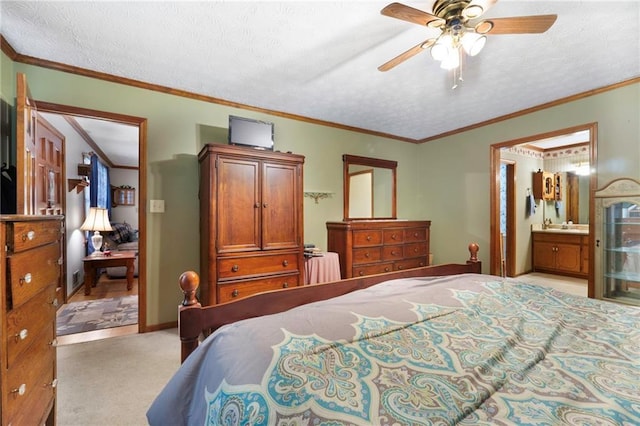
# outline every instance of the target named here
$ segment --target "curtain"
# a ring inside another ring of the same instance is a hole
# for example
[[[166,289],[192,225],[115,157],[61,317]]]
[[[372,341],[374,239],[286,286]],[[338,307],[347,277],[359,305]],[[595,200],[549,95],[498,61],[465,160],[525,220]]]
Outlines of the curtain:
[[[106,208],[111,219],[111,189],[109,171],[109,167],[102,163],[96,154],[91,154],[91,169],[89,190],[89,199],[85,201],[85,217],[88,215],[90,207]],[[95,250],[91,242],[90,236],[91,232],[86,232],[87,248],[87,253],[91,255]]]

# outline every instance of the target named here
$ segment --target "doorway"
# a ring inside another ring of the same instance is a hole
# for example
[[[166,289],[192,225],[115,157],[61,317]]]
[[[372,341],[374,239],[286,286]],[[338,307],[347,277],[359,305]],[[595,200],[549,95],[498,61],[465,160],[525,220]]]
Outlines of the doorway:
[[[503,151],[510,148],[531,146],[537,141],[550,140],[586,132],[588,148],[588,162],[591,168],[596,164],[597,158],[596,144],[597,140],[597,122],[509,141],[493,144],[490,148],[490,174],[492,181],[490,189],[490,273],[494,275],[501,275],[504,259],[507,265],[505,269],[508,276],[515,276],[530,272],[523,265],[523,258],[527,258],[530,248],[530,225],[524,220],[525,206],[527,190],[531,191],[530,176],[526,173],[536,171],[520,168],[518,170],[524,179],[530,179],[517,184],[515,176],[509,179],[516,189],[512,189],[507,195],[505,204],[501,204],[502,194],[508,190],[502,187],[501,180],[501,170],[503,170]],[[596,173],[591,173],[588,178],[588,194],[586,198],[584,210],[588,211],[587,217],[593,217],[593,203],[592,194],[595,189],[596,181]],[[589,256],[593,257],[593,220],[589,222]],[[569,147],[576,143],[567,139],[562,147]],[[593,262],[589,264],[589,282],[593,274]],[[502,250],[503,244],[502,234],[504,230],[507,237],[504,244],[504,255]],[[505,213],[510,220],[503,221]],[[505,228],[501,228],[501,222],[505,222]],[[501,207],[506,208],[506,213]],[[555,148],[561,149],[561,145]]]
[[[146,218],[145,211],[147,187],[146,176],[146,119],[142,118],[51,103],[40,101],[36,101],[38,112],[63,117],[96,153],[103,154],[100,144],[88,133],[83,134],[83,127],[77,123],[92,121],[135,128],[137,132],[137,161],[135,166],[125,166],[125,168],[137,170],[137,180],[134,184],[138,193],[138,205],[134,208],[138,211],[130,212],[137,220],[138,242],[138,275],[137,279],[138,297],[138,323],[133,332],[143,332],[147,331],[146,320]],[[67,287],[71,286],[77,292],[83,291],[76,279],[73,269],[83,267],[73,265],[69,274],[69,283],[64,283]],[[78,164],[78,174],[80,174],[80,166],[83,162],[81,158],[75,158],[80,154],[76,151],[73,158],[68,158],[70,154],[67,149],[64,162],[73,165]],[[77,231],[78,225],[75,221],[72,228],[66,227],[68,232]],[[74,176],[69,175],[69,183],[79,180]],[[69,215],[65,217],[66,223],[74,219]],[[65,268],[67,262],[68,254],[65,258]],[[68,191],[75,189],[70,186]],[[67,187],[67,181],[63,185]],[[67,238],[73,238],[70,234]],[[77,258],[77,252],[73,255]],[[113,143],[117,143],[114,139]]]

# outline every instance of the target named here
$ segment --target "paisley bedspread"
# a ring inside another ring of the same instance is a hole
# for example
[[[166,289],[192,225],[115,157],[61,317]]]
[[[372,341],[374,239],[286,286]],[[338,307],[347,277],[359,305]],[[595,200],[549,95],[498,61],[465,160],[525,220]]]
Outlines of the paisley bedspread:
[[[488,275],[466,274],[390,281],[336,298],[303,306],[283,313],[246,320],[220,328],[193,352],[150,407],[147,416],[151,425],[380,425],[479,424],[554,425],[559,424],[640,425],[640,309],[565,294],[555,290]]]

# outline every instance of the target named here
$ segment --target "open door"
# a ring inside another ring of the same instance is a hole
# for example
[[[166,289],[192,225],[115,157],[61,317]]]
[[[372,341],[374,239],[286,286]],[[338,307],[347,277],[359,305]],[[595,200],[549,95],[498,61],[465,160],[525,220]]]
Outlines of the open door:
[[[37,108],[30,94],[25,75],[18,72],[17,77],[16,102],[16,136],[17,144],[16,153],[17,183],[17,192],[16,194],[17,204],[16,214],[32,215],[36,214],[36,146]]]

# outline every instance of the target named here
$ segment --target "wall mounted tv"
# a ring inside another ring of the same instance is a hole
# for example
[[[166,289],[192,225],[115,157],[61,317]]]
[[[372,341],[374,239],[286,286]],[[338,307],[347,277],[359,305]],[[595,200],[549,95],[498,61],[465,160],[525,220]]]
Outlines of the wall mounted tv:
[[[239,117],[230,115],[229,118],[229,128],[228,132],[229,144],[235,145],[252,147],[256,149],[273,150],[274,142],[274,124],[270,122],[261,121],[253,119]]]

